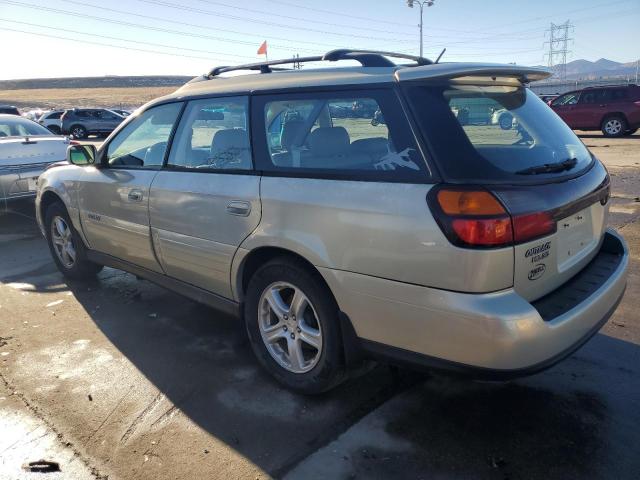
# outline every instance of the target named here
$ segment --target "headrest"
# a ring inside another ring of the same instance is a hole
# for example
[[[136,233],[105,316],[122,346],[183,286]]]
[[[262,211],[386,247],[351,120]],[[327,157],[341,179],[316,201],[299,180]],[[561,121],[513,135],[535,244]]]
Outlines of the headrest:
[[[351,144],[351,149],[356,152],[370,154],[375,154],[388,151],[389,142],[387,138],[381,137],[372,137],[374,138],[369,138],[354,140]]]
[[[249,148],[249,142],[246,130],[242,129],[227,129],[223,130],[220,130],[215,133],[212,140],[211,149],[212,154],[233,149],[243,150]]]
[[[309,145],[311,152],[315,155],[334,155],[344,153],[349,149],[350,141],[348,133],[344,127],[320,127],[313,131],[309,136]]]

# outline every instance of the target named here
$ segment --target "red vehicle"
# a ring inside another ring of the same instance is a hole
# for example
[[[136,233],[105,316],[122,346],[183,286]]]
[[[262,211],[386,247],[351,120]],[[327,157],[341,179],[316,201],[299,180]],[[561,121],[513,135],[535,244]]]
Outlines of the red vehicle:
[[[550,107],[574,130],[601,130],[606,137],[616,137],[631,135],[637,131],[640,126],[640,86],[633,85],[627,85],[592,87],[566,93],[549,102]]]

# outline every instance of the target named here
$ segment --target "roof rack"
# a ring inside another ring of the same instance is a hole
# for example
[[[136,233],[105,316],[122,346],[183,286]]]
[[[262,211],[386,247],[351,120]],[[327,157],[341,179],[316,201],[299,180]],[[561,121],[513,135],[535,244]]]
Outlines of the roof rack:
[[[405,59],[414,61],[418,65],[429,65],[434,63],[432,61],[424,57],[410,55],[402,53],[371,50],[347,49],[336,49],[328,52],[321,56],[298,57],[232,66],[220,66],[213,68],[206,77],[211,78],[227,72],[241,70],[258,70],[262,73],[268,73],[279,70],[289,70],[285,68],[272,68],[277,65],[296,64],[309,62],[326,61],[353,60],[357,61],[364,67],[393,67],[397,65],[386,57]]]

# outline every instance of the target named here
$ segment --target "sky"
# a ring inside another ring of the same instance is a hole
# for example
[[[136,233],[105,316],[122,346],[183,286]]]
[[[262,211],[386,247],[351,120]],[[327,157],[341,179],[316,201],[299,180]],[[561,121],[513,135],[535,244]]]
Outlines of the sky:
[[[264,58],[256,53],[261,43],[267,40],[269,59],[320,54],[335,48],[363,48],[419,54],[419,7],[408,8],[406,0],[219,0],[0,0],[0,79],[117,75],[199,75],[216,66],[259,61]],[[640,56],[640,0],[510,0],[435,0],[434,6],[424,8],[424,55],[433,59],[446,47],[443,61],[469,61],[514,62],[526,65],[547,65],[545,41],[551,24],[571,23],[568,61],[581,58],[594,61],[602,57],[621,62],[636,61]]]

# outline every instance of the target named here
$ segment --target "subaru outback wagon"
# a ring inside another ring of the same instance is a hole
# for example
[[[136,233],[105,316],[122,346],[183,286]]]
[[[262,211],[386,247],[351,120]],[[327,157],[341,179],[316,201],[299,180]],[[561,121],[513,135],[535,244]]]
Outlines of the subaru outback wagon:
[[[87,278],[106,266],[122,269],[241,318],[258,361],[281,383],[300,392],[317,393],[335,386],[368,357],[450,370],[480,378],[506,378],[535,373],[566,357],[596,333],[616,307],[625,290],[628,252],[622,237],[606,228],[610,187],[608,172],[566,125],[526,84],[549,76],[545,70],[507,65],[455,63],[435,64],[424,58],[382,52],[339,50],[321,56],[215,69],[167,96],[151,102],[129,117],[97,151],[91,145],[69,147],[69,165],[52,168],[40,176],[36,214],[57,266],[69,278]],[[355,60],[362,66],[283,71],[279,63]],[[504,108],[514,117],[509,129],[490,123],[492,112]],[[260,73],[225,77],[225,72],[244,69]],[[463,126],[453,111],[468,110]],[[368,105],[368,117],[352,106]],[[395,58],[410,60],[411,64],[393,64]],[[378,111],[384,122],[371,122]]]

